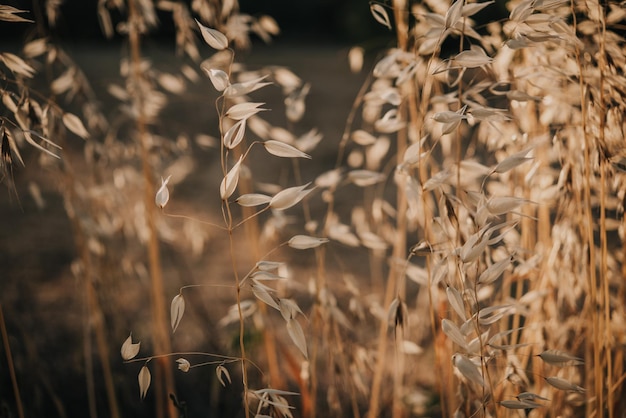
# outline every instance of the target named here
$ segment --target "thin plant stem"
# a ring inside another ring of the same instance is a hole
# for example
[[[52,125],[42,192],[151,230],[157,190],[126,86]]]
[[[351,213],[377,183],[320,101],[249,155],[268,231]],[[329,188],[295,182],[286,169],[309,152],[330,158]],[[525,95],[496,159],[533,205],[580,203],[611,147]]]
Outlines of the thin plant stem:
[[[286,386],[280,370],[277,354],[276,341],[273,332],[264,326],[262,332],[265,351],[269,372],[270,386],[277,388],[282,388]],[[252,245],[252,253],[255,260],[259,260],[262,252],[258,216],[268,210],[268,206],[258,211],[254,211],[253,208],[243,207],[242,212],[244,219],[236,227],[244,223],[248,243]],[[253,191],[250,178],[244,178],[238,185],[241,194],[249,193]],[[259,309],[264,317],[267,315],[267,307],[263,302],[258,302]]]
[[[105,333],[103,314],[92,282],[88,280],[87,289],[89,304],[93,310],[91,314],[94,318],[94,324],[96,343],[102,364],[103,374],[107,395],[109,409],[111,418],[118,418],[121,416],[119,411],[115,389],[115,385],[111,369],[109,347]],[[91,338],[88,334],[86,338]]]
[[[203,221],[189,216],[167,213],[164,211],[162,211],[163,215],[171,218],[175,218],[188,220],[213,227],[226,231],[226,228],[220,225],[212,223],[212,222]]]
[[[340,142],[338,146],[337,157],[335,165],[335,168],[339,168],[343,162],[346,147],[350,138],[350,134],[356,115],[358,109],[363,100],[364,95],[366,94],[371,83],[372,75],[370,74],[365,82],[361,86],[359,91],[356,96],[347,118]]]
[[[242,306],[241,291],[241,281],[238,272],[238,266],[232,227],[233,219],[229,204],[226,199],[223,203],[223,211],[228,228],[228,232],[230,255],[232,268],[235,280],[236,298],[236,302],[239,318],[239,345],[241,356],[242,384],[243,384],[243,398],[245,417],[250,417],[250,406],[248,402],[248,371],[246,365],[245,329],[245,324]]]
[[[380,395],[386,362],[387,334],[388,325],[385,321],[381,321],[378,336],[377,361],[371,389],[371,396],[369,404],[368,417],[373,418],[378,416],[380,405]],[[396,227],[398,232],[395,237],[393,249],[393,260],[405,259],[406,249],[406,218],[407,202],[403,187],[399,186],[397,192],[397,212]],[[392,3],[394,15],[396,22],[396,37],[398,48],[406,51],[408,44],[407,4],[405,0],[394,0]],[[394,296],[398,291],[398,272],[394,261],[391,266],[388,276],[383,305],[385,308],[390,306]],[[400,164],[407,146],[407,132],[406,128],[398,132],[397,159],[397,164]],[[394,394],[393,416],[397,417],[401,414],[399,400]],[[406,118],[406,106],[400,106],[398,110],[401,116]],[[401,384],[402,379],[396,379],[396,384]],[[398,394],[396,387],[393,392]]]
[[[579,49],[575,49],[579,73],[579,84],[582,124],[581,128],[584,139],[583,202],[585,221],[584,232],[589,255],[588,266],[588,279],[589,295],[586,301],[585,311],[590,319],[591,337],[586,339],[587,343],[586,350],[593,357],[593,361],[586,361],[587,369],[587,381],[593,383],[593,391],[588,399],[595,399],[587,403],[587,415],[590,416],[600,411],[604,404],[604,396],[601,355],[603,345],[600,318],[596,306],[599,302],[598,297],[598,281],[596,271],[596,250],[593,229],[594,222],[592,210],[591,195],[591,180],[592,176],[591,155],[592,140],[589,135],[587,127],[587,107],[589,103],[587,99],[584,71]],[[574,2],[572,2],[572,15],[574,19],[574,28],[576,28],[576,14],[574,8]]]
[[[607,409],[609,418],[614,418],[613,393],[610,389],[613,379],[612,349],[609,342],[613,341],[611,322],[608,263],[608,247],[606,221],[606,201],[607,197],[606,182],[606,156],[601,155],[599,163],[600,179],[600,234],[599,238],[600,242],[600,284],[602,293],[600,306],[604,307],[603,318],[604,322],[603,327],[604,335],[602,347],[606,364],[603,371],[607,374],[602,383],[607,389],[606,396],[606,407],[600,402],[598,413],[602,414]],[[597,148],[601,150],[605,142],[606,120],[605,73],[607,69],[606,56],[606,24],[604,2],[597,2],[597,12],[600,17],[600,29],[598,62],[599,78],[598,82],[599,100],[597,104],[599,125],[597,130],[598,134],[598,144]]]
[[[234,229],[244,225],[245,232],[247,237],[247,242],[251,244],[251,248],[252,254],[255,260],[259,260],[262,252],[258,216],[270,209],[268,205],[260,210],[256,211],[252,208],[248,207],[242,207],[242,212],[243,220],[238,223],[232,228]],[[269,371],[269,377],[271,386],[277,388],[281,388],[285,387],[285,382],[280,371],[274,334],[264,326],[262,332],[264,345]],[[253,192],[252,182],[250,178],[246,177],[238,181],[238,188],[241,195]],[[241,155],[240,146],[236,150],[236,157],[240,156],[245,159],[252,146],[260,142],[254,141],[249,147],[245,154]],[[263,303],[259,301],[257,304],[264,318],[267,314],[267,306]]]
[[[15,399],[17,409],[18,417],[23,418],[25,417],[23,404],[21,398],[19,386],[18,384],[10,345],[3,312],[2,305],[0,302],[0,330],[2,337],[5,354],[10,377]]]
[[[377,361],[372,385],[368,416],[372,418],[377,417],[380,406],[380,392],[383,380],[384,368],[386,363],[387,343],[386,339],[388,325],[385,321],[381,321],[378,336]],[[404,188],[401,183],[397,189],[396,204],[397,210],[396,227],[397,231],[393,247],[393,260],[400,260],[406,258],[406,220],[407,202]],[[408,17],[406,0],[393,0],[392,4],[396,25],[396,39],[398,48],[403,51],[407,51],[408,43]],[[383,305],[388,308],[395,294],[404,293],[404,280],[401,280],[401,289],[398,288],[398,272],[396,267],[397,263],[393,262],[389,271]],[[403,380],[402,375],[397,372],[394,379],[393,416],[397,417],[401,416],[400,394]],[[398,131],[397,164],[400,164],[407,146],[407,127]],[[406,120],[407,109],[405,105],[401,105],[398,110],[400,117]],[[413,100],[414,96],[408,96],[406,100]]]
[[[242,359],[241,357],[194,351],[186,352],[172,352],[159,355],[155,355],[148,357],[134,358],[129,360],[125,360],[124,363],[138,363],[136,362],[145,363],[153,359],[164,359],[181,356],[195,356],[210,357],[220,359],[214,361],[196,364],[191,366],[198,367],[202,364],[216,364],[240,362],[243,360],[251,365],[259,371],[259,373],[263,374],[263,369],[258,365],[249,359]]]
[[[85,374],[87,396],[89,408],[89,418],[97,418],[98,414],[97,412],[95,384],[94,379],[94,366],[92,356],[93,346],[92,348],[91,329],[90,324],[88,320],[85,320],[83,325],[83,353],[85,360]],[[91,309],[90,304],[85,307],[85,317],[90,317],[89,313]],[[89,284],[85,283],[85,293],[88,294],[90,292],[88,288]],[[89,301],[89,296],[86,297],[87,301]]]
[[[609,343],[613,340],[611,332],[611,325],[610,302],[608,267],[608,245],[607,240],[606,217],[606,164],[603,159],[600,163],[600,179],[601,183],[600,192],[600,232],[601,258],[600,269],[602,296],[602,304],[604,308],[603,315],[604,324],[603,327],[605,334],[603,341],[604,354],[606,363],[605,369],[606,377],[605,384],[607,388],[607,408],[609,418],[614,418],[613,397],[613,393],[610,389],[613,379],[612,351]]]
[[[147,226],[149,232],[148,249],[149,268],[151,280],[150,292],[151,296],[155,351],[160,354],[171,351],[171,345],[168,335],[169,326],[165,315],[167,311],[165,302],[158,234],[156,224],[156,207],[153,202],[156,189],[150,162],[149,141],[146,118],[144,111],[144,97],[141,97],[141,92],[137,90],[135,98],[137,110],[135,122],[140,147],[144,186],[144,209]],[[156,410],[156,418],[162,418],[166,417],[174,418],[179,415],[173,403],[169,402],[168,394],[175,394],[174,379],[171,366],[160,358],[157,364],[155,374]],[[137,0],[128,0],[128,19],[131,69],[130,76],[137,87],[140,83],[142,78],[141,61],[141,43],[139,29],[139,20]]]
[[[349,376],[350,372],[346,355],[349,352],[345,349],[345,345],[339,330],[339,327],[336,321],[333,321],[332,325],[332,330],[334,338],[334,343],[338,345],[338,352],[340,356],[340,360],[336,363],[342,368],[342,372],[344,376]],[[348,379],[347,385],[349,390],[350,400],[352,408],[353,418],[360,418],[360,415],[358,401],[354,385],[351,379]]]
[[[315,380],[311,378],[307,393],[302,393],[302,404],[307,406],[308,410],[303,410],[303,416],[316,417],[317,366],[316,361],[309,362],[309,373],[311,377],[315,376]],[[315,299],[316,309],[322,309],[319,304],[320,298],[320,293],[326,286],[325,257],[325,251],[324,247],[316,247],[314,250],[317,274],[316,275],[316,297]],[[299,159],[291,159],[296,184],[302,184],[303,182]],[[312,219],[310,206],[307,199],[301,202],[305,224],[308,224]],[[319,343],[317,339],[313,340],[314,349],[312,358],[316,358],[318,350],[317,344]],[[314,329],[317,330],[315,326],[317,320],[314,324]]]

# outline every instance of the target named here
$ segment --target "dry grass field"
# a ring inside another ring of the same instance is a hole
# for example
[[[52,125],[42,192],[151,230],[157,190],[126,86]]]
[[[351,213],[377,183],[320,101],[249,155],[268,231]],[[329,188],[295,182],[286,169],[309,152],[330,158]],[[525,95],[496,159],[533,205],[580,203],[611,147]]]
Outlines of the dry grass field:
[[[0,417],[205,417],[623,417],[626,413],[626,306],[625,185],[626,43],[622,35],[626,17],[623,3],[591,0],[512,0],[505,3],[389,0],[362,4],[372,22],[384,29],[385,36],[356,45],[329,42],[329,37],[283,38],[271,16],[241,12],[236,1],[111,0],[97,3],[101,30],[111,41],[56,41],[63,2],[49,0],[22,7],[0,4],[0,25],[32,25],[22,41],[0,44],[0,182],[0,331]],[[166,18],[171,31],[156,35]]]

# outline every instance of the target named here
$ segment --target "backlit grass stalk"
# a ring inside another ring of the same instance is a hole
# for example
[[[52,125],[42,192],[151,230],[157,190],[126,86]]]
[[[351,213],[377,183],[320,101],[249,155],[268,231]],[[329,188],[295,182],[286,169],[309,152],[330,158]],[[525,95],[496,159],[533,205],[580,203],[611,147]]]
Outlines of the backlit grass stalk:
[[[239,344],[241,359],[241,364],[243,391],[243,403],[246,417],[250,417],[250,408],[248,400],[248,372],[246,364],[245,329],[244,315],[242,310],[241,287],[241,281],[238,272],[237,253],[235,248],[235,244],[233,236],[233,222],[229,204],[228,201],[224,201],[226,212],[229,240],[229,248],[233,272],[235,280],[236,300],[239,318]]]
[[[406,234],[408,229],[407,214],[408,205],[407,200],[405,178],[398,177],[396,188],[396,231],[391,266],[388,280],[395,283],[395,297],[400,300],[399,315],[404,316],[403,307],[406,300],[406,279],[396,260],[406,259],[407,238]],[[395,346],[396,367],[394,379],[393,417],[399,418],[407,414],[403,398],[406,391],[405,382],[405,366],[406,362],[403,345],[408,318],[401,318],[399,323],[395,328],[396,335]],[[408,111],[409,103],[415,103],[417,99],[413,85],[402,85],[401,94],[406,100],[398,106],[398,114],[401,119],[407,121],[407,126],[399,131],[397,135],[396,166],[400,166],[403,160],[405,152],[410,142],[408,133],[411,128],[410,115]],[[406,0],[394,0],[393,4],[394,10],[394,17],[396,24],[396,36],[399,48],[403,51],[408,51],[409,33],[409,10]],[[391,178],[395,177],[392,171]]]
[[[325,264],[326,259],[325,246],[314,248],[315,256],[315,268],[317,273],[315,276],[316,283],[315,288],[315,297],[313,319],[311,322],[312,332],[313,335],[320,330],[320,321],[319,310],[322,309],[320,292],[327,287]],[[309,380],[301,383],[300,387],[302,400],[301,403],[303,409],[301,412],[304,417],[315,417],[317,412],[317,405],[318,373],[316,361],[309,361],[308,366]],[[296,184],[304,184],[299,159],[291,159]],[[310,206],[308,200],[302,201],[302,207],[305,225],[309,225],[313,220]],[[311,358],[316,360],[319,350],[320,339],[313,337],[311,338],[312,352]],[[342,344],[338,337],[338,331],[335,323],[334,325],[335,333],[335,338],[338,344]],[[356,405],[356,400],[351,390],[352,405]],[[300,382],[299,376],[294,376],[298,382]],[[293,126],[289,126],[290,130],[293,130]],[[267,310],[264,304],[263,309]],[[344,352],[340,348],[339,352]]]
[[[268,368],[270,386],[276,388],[285,388],[285,382],[280,371],[278,356],[277,342],[274,333],[265,325],[262,330],[265,351]],[[244,225],[247,239],[245,240],[251,247],[252,254],[255,260],[259,260],[262,253],[258,219],[254,214],[254,209],[247,207],[243,207],[242,210],[243,219],[247,219]],[[238,186],[241,194],[252,193],[253,189],[250,179],[247,177],[240,179]],[[259,302],[258,305],[263,317],[269,313],[266,305]]]
[[[376,363],[372,385],[371,396],[369,404],[368,417],[373,418],[378,417],[380,406],[380,394],[385,368],[388,362],[387,357],[387,346],[388,322],[381,321],[378,335]],[[397,233],[393,245],[392,260],[401,260],[406,257],[406,217],[407,203],[403,184],[397,185],[396,204],[397,213],[396,222]],[[392,0],[393,15],[395,22],[397,47],[403,51],[407,50],[409,37],[408,20],[408,8],[405,0]],[[404,300],[404,280],[399,280],[400,272],[396,269],[397,263],[394,261],[391,265],[387,277],[387,283],[382,306],[388,308],[395,296]],[[393,416],[397,417],[403,414],[403,408],[400,404],[400,398],[402,382],[401,372],[396,372],[394,385]],[[407,127],[397,132],[397,165],[401,163],[407,144]],[[398,107],[398,113],[401,120],[407,120],[408,111],[405,104]],[[413,94],[404,97],[408,102],[416,98]]]
[[[248,399],[249,395],[249,384],[248,371],[246,363],[245,328],[245,320],[242,308],[241,283],[238,270],[238,260],[235,241],[233,234],[236,227],[228,198],[227,196],[222,202],[222,210],[223,220],[228,234],[229,254],[235,283],[236,301],[237,310],[239,318],[238,338],[240,354],[240,364],[242,376],[243,394],[243,405],[246,418],[250,416],[250,407]],[[220,141],[220,156],[222,173],[225,178],[229,170],[229,153],[224,144],[224,115],[227,104],[225,98],[220,97],[221,101],[216,103],[219,119]],[[232,62],[234,58],[234,51],[230,48],[231,60],[228,71],[230,77]],[[235,151],[243,158],[243,154],[239,149]],[[244,221],[246,226],[249,221]],[[243,190],[247,187],[243,185]]]
[[[602,410],[604,402],[601,352],[603,344],[599,313],[597,308],[600,302],[598,298],[598,282],[596,270],[596,249],[593,229],[594,221],[592,210],[591,195],[592,168],[591,153],[594,143],[589,134],[587,110],[589,106],[584,68],[578,48],[576,51],[580,77],[579,77],[582,129],[585,147],[584,151],[583,206],[583,212],[585,220],[586,245],[589,253],[588,274],[588,283],[589,295],[585,304],[585,310],[589,319],[587,330],[591,335],[587,336],[586,354],[593,360],[587,362],[586,378],[588,388],[594,390],[590,394],[591,401],[586,404],[587,416],[592,416]],[[575,10],[572,14],[575,18]]]
[[[268,368],[270,386],[276,388],[285,388],[285,382],[280,371],[278,356],[277,342],[274,334],[265,324],[262,330],[263,336],[263,340]],[[259,221],[253,208],[249,207],[241,207],[244,228],[246,237],[246,243],[251,247],[250,249],[254,260],[260,260],[261,254],[265,251],[261,247]],[[250,177],[244,176],[238,181],[238,189],[241,195],[254,192],[253,185]],[[245,147],[246,142],[244,138],[241,147],[237,147],[234,151],[235,159],[243,155],[241,149]],[[268,313],[267,306],[259,301],[257,304],[262,315],[266,317]],[[229,236],[232,236],[231,230],[234,225],[228,225]],[[222,155],[225,155],[223,148]],[[234,59],[234,51],[232,51],[233,57]],[[225,105],[224,101],[221,105]],[[224,165],[224,158],[222,162]]]
[[[614,341],[611,329],[611,303],[609,290],[608,245],[606,212],[607,208],[606,204],[607,194],[606,186],[607,180],[607,157],[604,152],[607,110],[607,103],[605,95],[605,74],[607,70],[606,53],[606,21],[604,7],[598,1],[597,12],[600,17],[599,37],[598,74],[599,103],[595,104],[598,108],[598,143],[597,147],[600,153],[599,169],[600,173],[600,190],[599,195],[600,209],[600,267],[599,265],[601,299],[600,306],[604,308],[602,314],[603,324],[602,328],[604,332],[602,348],[605,361],[602,372],[607,375],[602,379],[603,390],[606,390],[606,407],[600,402],[598,412],[602,414],[607,410],[609,418],[614,418],[613,375],[613,366],[612,341]]]
[[[131,67],[129,75],[136,89],[134,97],[135,107],[137,112],[135,122],[137,141],[140,146],[144,188],[144,198],[143,202],[146,225],[148,230],[148,257],[151,282],[150,291],[152,305],[153,335],[154,348],[156,355],[171,352],[171,343],[169,339],[169,325],[166,317],[167,305],[165,301],[158,232],[156,224],[156,207],[153,202],[156,190],[153,171],[150,160],[150,149],[149,136],[144,108],[144,98],[141,91],[142,78],[141,61],[140,17],[136,0],[128,0],[128,38],[130,46],[130,62]],[[170,364],[162,358],[157,358],[155,371],[156,413],[157,418],[175,418],[179,414],[173,403],[169,402],[169,394],[176,394],[173,373]]]
[[[431,250],[425,259],[428,280],[427,287],[429,306],[428,310],[434,351],[436,376],[435,383],[440,399],[440,404],[442,416],[449,416],[455,409],[454,393],[456,392],[457,382],[452,370],[451,355],[451,345],[440,326],[441,320],[447,316],[448,307],[438,287],[433,282],[433,268],[438,259]],[[411,95],[417,99],[409,102],[410,118],[412,129],[419,133],[418,140],[428,134],[425,119],[430,107],[432,97],[440,92],[440,86],[432,73],[438,60],[443,40],[443,32],[437,40],[436,44],[426,63],[426,73],[423,79],[419,81],[419,98],[415,90],[416,88],[411,83]],[[420,195],[421,205],[423,211],[421,223],[425,242],[430,243],[436,243],[431,221],[435,215],[434,210],[436,198],[433,192],[422,191]],[[416,174],[420,185],[425,184],[428,179],[436,173],[437,167],[431,160],[434,146],[426,143],[424,147],[420,146]]]

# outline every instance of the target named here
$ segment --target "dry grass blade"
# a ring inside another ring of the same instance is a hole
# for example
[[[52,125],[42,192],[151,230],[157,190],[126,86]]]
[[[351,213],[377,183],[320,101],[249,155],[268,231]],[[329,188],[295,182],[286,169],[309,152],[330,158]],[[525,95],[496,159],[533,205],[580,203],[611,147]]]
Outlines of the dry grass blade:
[[[538,408],[544,406],[540,404],[529,400],[505,400],[498,403],[502,406],[508,409],[523,409],[525,410]]]
[[[462,348],[467,351],[468,347],[465,337],[457,326],[451,321],[447,319],[443,319],[441,324],[442,330],[447,337],[451,339],[451,340]]]
[[[489,212],[491,214],[495,216],[500,215],[511,213],[513,210],[526,203],[534,203],[524,198],[519,198],[511,196],[506,197],[493,197],[489,199],[486,203],[486,208]]]
[[[137,356],[139,352],[140,348],[140,343],[132,343],[132,334],[123,342],[121,349],[121,355],[124,360],[130,360]]]
[[[282,190],[272,197],[268,206],[276,210],[284,210],[289,208],[297,204],[314,189],[305,190],[311,183],[304,184],[306,185],[292,187]]]
[[[226,113],[229,118],[236,120],[240,120],[247,119],[253,116],[259,112],[267,109],[260,108],[266,103],[245,102],[236,104],[230,107]]]
[[[454,27],[459,20],[462,16],[462,13],[464,2],[463,0],[456,0],[450,7],[446,13],[444,20],[444,24],[445,28],[449,28]]]
[[[286,327],[289,335],[296,346],[300,351],[305,358],[308,358],[308,352],[306,342],[306,338],[301,326],[299,322],[296,319],[292,318],[287,321]]]
[[[567,364],[575,365],[579,365],[584,364],[583,358],[576,357],[562,351],[558,350],[547,350],[537,355],[545,362],[549,364],[554,365],[561,366]]]
[[[450,305],[463,321],[466,321],[466,317],[464,305],[462,295],[455,289],[451,287],[447,287],[446,292]]]
[[[296,249],[309,249],[318,247],[330,241],[326,238],[321,238],[302,235],[297,235],[292,237],[288,242],[289,247]]]
[[[225,89],[224,94],[227,97],[237,97],[246,95],[250,93],[273,83],[269,82],[263,82],[268,76],[267,75],[251,80],[238,83],[234,83],[230,85]]]
[[[528,401],[528,400],[532,401],[537,400],[549,401],[549,399],[533,393],[527,392],[523,392],[515,396],[520,400],[524,400]]]
[[[16,55],[11,53],[6,52],[4,53],[0,53],[0,59],[6,66],[10,70],[15,74],[23,77],[32,78],[36,74],[36,70],[31,66],[26,63],[23,59]]]
[[[229,372],[227,368],[222,365],[218,365],[215,371],[218,379],[220,383],[224,387],[226,387],[226,381],[227,380],[229,384],[233,383]]]
[[[293,146],[279,141],[273,140],[269,140],[262,143],[267,151],[271,154],[279,157],[290,158],[300,158],[311,159],[311,156],[299,150]]]
[[[223,142],[225,147],[229,149],[233,149],[237,147],[242,141],[244,137],[246,131],[246,127],[247,119],[242,119],[237,122],[232,126],[228,129],[224,136]]]
[[[495,3],[495,1],[491,0],[492,1],[488,1],[473,3],[467,3],[463,5],[462,14],[462,16],[467,17],[471,16],[479,12],[488,6]]]
[[[239,205],[247,207],[252,207],[267,204],[271,201],[272,197],[267,195],[256,193],[252,193],[248,194],[245,194],[238,197],[236,201]]]
[[[140,394],[140,398],[143,400],[146,396],[151,383],[151,374],[147,366],[143,365],[138,375],[138,379]]]
[[[472,382],[484,387],[485,383],[484,379],[478,368],[470,359],[463,355],[457,353],[452,356],[452,360],[455,367],[466,379]]]
[[[374,3],[370,5],[370,10],[372,15],[376,21],[386,27],[390,30],[392,29],[389,16],[386,10],[383,6],[379,4]]]
[[[200,30],[202,36],[205,42],[214,49],[221,50],[228,48],[228,40],[226,36],[217,30],[206,27],[197,20],[195,20]]]
[[[456,55],[453,59],[454,63],[461,68],[476,68],[484,66],[491,63],[493,59],[487,55],[483,49],[479,47],[473,48],[471,50],[467,50],[460,53]]]
[[[214,87],[217,91],[221,92],[225,90],[230,86],[230,82],[228,74],[222,70],[218,69],[214,69],[206,69],[205,71],[210,80]]]
[[[222,200],[226,200],[233,194],[236,189],[239,179],[239,175],[243,157],[240,157],[237,162],[230,170],[224,178],[220,186],[220,195]]]
[[[493,264],[483,271],[480,275],[478,279],[477,283],[483,285],[487,285],[492,283],[498,279],[513,263],[513,257],[509,257],[501,260]]]
[[[254,282],[251,286],[251,288],[255,296],[256,297],[263,302],[279,311],[281,310],[277,302],[277,298],[271,294],[275,291],[269,287],[262,284],[258,282]]]
[[[48,149],[42,146],[38,143],[32,138],[32,134],[37,135],[35,132],[29,131],[24,131],[23,134],[24,139],[31,145],[41,151],[48,155],[57,159],[60,159],[60,156],[59,156]],[[52,144],[50,141],[42,137],[40,137],[44,142]]]
[[[17,15],[23,13],[28,13],[28,10],[21,10],[9,5],[0,5],[0,20],[10,22],[20,22],[33,23],[34,21]]]
[[[183,358],[180,358],[176,360],[176,361],[178,369],[185,373],[186,373],[190,370],[191,366],[191,365],[188,360],[187,360]]]
[[[172,299],[171,306],[171,324],[172,332],[174,333],[178,327],[183,316],[185,309],[185,301],[181,292]]]
[[[584,393],[587,391],[582,387],[562,378],[554,376],[555,377],[546,377],[545,379],[547,383],[556,388],[560,390],[569,391],[580,393]]]
[[[155,203],[159,208],[163,209],[167,204],[169,200],[170,195],[168,190],[167,185],[171,177],[171,175],[166,178],[167,179],[162,179],[160,188],[158,190],[155,196]]]

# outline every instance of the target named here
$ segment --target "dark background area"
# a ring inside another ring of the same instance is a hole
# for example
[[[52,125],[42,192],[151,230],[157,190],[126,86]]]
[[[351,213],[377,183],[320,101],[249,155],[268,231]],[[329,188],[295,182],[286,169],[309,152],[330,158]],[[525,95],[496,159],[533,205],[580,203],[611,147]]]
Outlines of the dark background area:
[[[282,31],[278,41],[287,39],[303,41],[351,43],[378,38],[386,41],[392,38],[389,31],[373,20],[369,11],[368,0],[244,0],[240,0],[241,12],[256,16],[265,14],[274,17]],[[97,0],[64,0],[60,8],[60,16],[57,27],[52,32],[62,40],[79,42],[84,41],[106,41],[101,31],[97,16]],[[11,24],[2,23],[0,27],[0,39],[5,40],[21,40],[34,26],[27,23]],[[4,0],[0,3],[31,11],[22,15],[36,21],[36,6],[45,11],[45,0]],[[152,33],[151,36],[162,35],[164,39],[171,39],[174,29],[169,15],[159,11],[160,25],[157,33]]]
[[[369,0],[239,0],[240,9],[243,13],[255,16],[268,15],[276,20],[281,30],[280,34],[273,38],[272,42],[281,44],[312,45],[336,45],[346,47],[357,45],[363,46],[368,51],[378,51],[393,46],[395,34],[376,21],[370,13]],[[105,43],[110,44],[116,40],[106,39],[99,24],[97,9],[98,0],[60,0],[59,17],[55,28],[46,28],[45,33],[54,37],[53,41],[75,44],[88,44]],[[0,43],[4,42],[21,44],[26,39],[36,38],[36,25],[29,23],[14,23],[0,22]],[[173,42],[175,30],[170,13],[157,10],[160,25],[148,35],[151,40],[174,46]],[[47,20],[43,18],[46,0],[0,0],[0,4],[7,4],[27,11],[23,16],[41,23]],[[507,17],[508,13],[501,1],[497,2],[471,17],[476,21],[474,28],[479,32],[485,32],[483,23]],[[445,51],[450,45],[455,49],[459,43],[452,35],[442,46]],[[113,10],[112,17],[114,24],[124,20],[125,16],[116,16]],[[260,39],[252,36],[253,42],[262,43]],[[192,0],[179,0],[190,5]],[[118,43],[125,39],[121,36],[117,36]],[[448,4],[450,0],[440,0]]]

